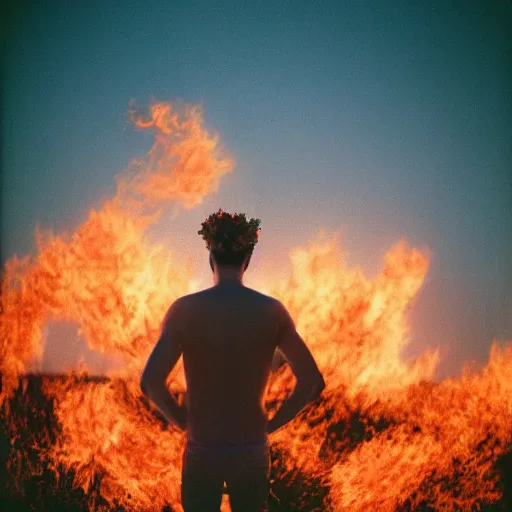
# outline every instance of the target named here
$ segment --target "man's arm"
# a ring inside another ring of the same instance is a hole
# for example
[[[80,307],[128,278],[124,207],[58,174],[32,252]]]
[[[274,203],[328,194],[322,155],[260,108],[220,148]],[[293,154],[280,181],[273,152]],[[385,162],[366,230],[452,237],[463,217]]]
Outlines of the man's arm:
[[[282,365],[286,363],[286,359],[282,353],[279,349],[279,347],[276,347],[273,357],[271,365],[271,371],[277,371]]]
[[[277,346],[290,365],[296,377],[296,385],[291,395],[285,400],[280,408],[268,423],[268,434],[273,433],[293,419],[308,404],[319,396],[325,387],[325,382],[310,351],[296,330],[293,320],[283,305],[278,303],[281,327]]]
[[[169,309],[164,319],[160,336],[146,363],[140,382],[141,391],[150,401],[154,403],[169,421],[175,424],[182,430],[186,430],[187,414],[185,406],[180,406],[172,396],[168,390],[165,383],[169,374],[176,364],[182,353],[182,346],[180,342],[180,334],[178,328],[178,318],[179,304],[176,300]]]

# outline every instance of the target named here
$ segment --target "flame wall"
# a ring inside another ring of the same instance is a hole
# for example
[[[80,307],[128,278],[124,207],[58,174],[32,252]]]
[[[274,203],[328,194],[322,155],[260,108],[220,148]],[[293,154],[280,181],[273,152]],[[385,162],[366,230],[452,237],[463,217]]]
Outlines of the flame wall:
[[[42,352],[42,329],[49,318],[76,322],[91,350],[124,358],[123,368],[109,371],[109,379],[101,383],[81,380],[85,367],[63,380],[45,380],[44,393],[55,402],[55,412],[63,429],[46,455],[56,471],[59,464],[75,471],[75,484],[88,492],[97,474],[102,474],[101,494],[110,505],[118,504],[129,510],[161,510],[167,503],[178,509],[183,436],[171,427],[164,430],[140,399],[139,377],[149,353],[158,336],[160,323],[170,302],[194,288],[193,268],[182,267],[172,251],[149,242],[146,230],[157,222],[166,204],[175,201],[190,210],[219,187],[220,178],[233,169],[234,161],[221,146],[218,136],[205,129],[201,110],[197,106],[156,103],[146,117],[133,108],[130,114],[137,128],[154,130],[154,144],[145,157],[133,160],[127,170],[118,176],[118,192],[70,235],[54,236],[37,233],[38,255],[6,262],[1,296],[0,339],[1,403],[8,403],[30,361]],[[492,347],[488,365],[479,374],[466,371],[462,379],[431,383],[439,356],[437,350],[406,362],[402,353],[409,341],[406,313],[423,282],[429,266],[428,257],[400,240],[385,256],[381,275],[368,280],[359,268],[349,268],[341,255],[336,237],[322,235],[309,245],[290,252],[291,275],[270,287],[268,293],[280,299],[289,310],[325,377],[327,386],[322,398],[272,438],[274,454],[278,452],[282,478],[293,484],[297,474],[330,490],[324,505],[340,511],[393,510],[427,504],[437,510],[469,510],[481,503],[496,501],[502,495],[494,464],[498,456],[510,449],[512,412],[512,345]],[[287,365],[273,373],[265,399],[271,411],[291,392],[294,379]],[[356,410],[365,417],[365,437],[354,444],[344,436]],[[179,396],[186,389],[181,361],[169,377],[170,390]]]

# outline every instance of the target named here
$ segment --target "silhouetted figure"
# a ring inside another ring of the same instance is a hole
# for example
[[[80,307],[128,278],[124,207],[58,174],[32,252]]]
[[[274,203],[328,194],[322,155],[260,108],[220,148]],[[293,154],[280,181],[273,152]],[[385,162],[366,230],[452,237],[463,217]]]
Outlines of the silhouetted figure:
[[[317,398],[325,387],[323,378],[309,350],[297,332],[292,319],[284,306],[278,300],[243,286],[243,275],[248,266],[259,232],[259,219],[246,220],[244,214],[231,215],[220,210],[205,221],[201,232],[210,252],[210,263],[214,276],[214,287],[181,297],[172,304],[163,322],[161,336],[148,360],[141,379],[142,392],[172,421],[187,432],[187,444],[184,451],[181,496],[185,512],[219,511],[224,482],[227,483],[232,512],[267,511],[270,463],[268,436],[290,421],[310,402]],[[297,379],[295,389],[271,420],[267,419],[263,399],[276,348],[280,350],[290,365]],[[187,390],[185,404],[180,407],[165,387],[165,379],[183,353]]]

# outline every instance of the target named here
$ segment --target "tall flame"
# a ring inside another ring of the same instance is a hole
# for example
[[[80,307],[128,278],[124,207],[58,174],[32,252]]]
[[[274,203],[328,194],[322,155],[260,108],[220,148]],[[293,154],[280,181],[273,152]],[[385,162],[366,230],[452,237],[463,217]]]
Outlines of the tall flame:
[[[71,236],[45,236],[37,231],[38,254],[35,260],[14,258],[6,264],[2,294],[2,317],[0,321],[2,360],[0,368],[4,376],[4,396],[13,390],[17,375],[23,372],[32,356],[41,354],[41,329],[48,317],[76,321],[90,348],[126,357],[125,375],[131,375],[141,367],[149,345],[158,333],[159,324],[170,303],[178,296],[188,292],[192,270],[178,265],[172,253],[160,246],[150,244],[145,237],[146,229],[158,220],[161,210],[154,210],[155,205],[173,199],[187,208],[200,204],[205,196],[217,189],[220,176],[232,170],[234,160],[226,155],[216,136],[211,136],[203,126],[202,112],[198,106],[185,105],[180,108],[168,103],[159,103],[152,106],[150,120],[145,121],[132,110],[132,119],[139,128],[155,128],[154,144],[144,159],[133,159],[128,168],[118,176],[118,193],[113,199],[106,201],[100,211],[91,210],[89,217]]]
[[[187,209],[194,208],[202,202],[204,197],[218,189],[220,176],[232,171],[234,162],[231,156],[227,155],[219,143],[219,136],[210,134],[203,126],[204,121],[201,108],[196,105],[185,105],[181,107],[167,103],[157,103],[151,106],[151,118],[145,119],[134,107],[130,112],[130,117],[137,127],[145,129],[152,128],[156,132],[153,146],[143,161],[134,160],[128,173],[122,174],[118,180],[118,187],[121,198],[141,198],[144,208],[151,204],[164,204],[170,201],[178,201]]]
[[[49,318],[76,322],[89,346],[96,351],[122,357],[126,364],[102,380],[85,379],[86,368],[60,379],[45,379],[42,390],[52,402],[61,429],[49,449],[42,452],[57,475],[60,466],[74,471],[74,484],[88,492],[101,474],[101,496],[110,506],[119,505],[128,510],[160,510],[168,504],[178,510],[184,436],[172,427],[165,429],[142,398],[138,384],[142,367],[158,335],[159,325],[170,303],[193,288],[193,268],[183,268],[170,250],[150,242],[145,234],[169,201],[176,201],[186,209],[194,208],[219,187],[220,177],[232,170],[234,162],[220,144],[218,136],[206,131],[200,107],[157,102],[147,117],[133,108],[129,113],[137,128],[154,130],[154,145],[144,158],[134,159],[118,179],[118,192],[69,236],[37,235],[37,257],[13,258],[5,266],[1,294],[0,341],[1,403],[5,409],[20,383],[31,359],[42,354],[42,329]],[[494,465],[498,457],[512,448],[512,343],[502,348],[494,343],[487,367],[477,374],[466,369],[462,378],[432,383],[439,356],[438,351],[427,352],[413,361],[404,361],[403,352],[410,339],[405,316],[428,271],[428,257],[402,240],[386,254],[381,274],[369,280],[359,268],[349,268],[341,255],[336,236],[320,235],[313,243],[290,251],[291,278],[277,283],[267,291],[285,304],[315,357],[328,385],[322,397],[272,438],[273,469],[287,485],[295,486],[299,476],[327,490],[324,505],[340,511],[391,511],[428,505],[436,510],[465,510],[500,498],[500,484]],[[272,373],[265,401],[270,412],[290,393],[295,379],[286,364]],[[185,389],[182,360],[167,380],[171,391],[181,400]],[[13,468],[22,458],[11,454]],[[11,424],[13,437],[19,426]],[[230,510],[226,499],[222,510]]]

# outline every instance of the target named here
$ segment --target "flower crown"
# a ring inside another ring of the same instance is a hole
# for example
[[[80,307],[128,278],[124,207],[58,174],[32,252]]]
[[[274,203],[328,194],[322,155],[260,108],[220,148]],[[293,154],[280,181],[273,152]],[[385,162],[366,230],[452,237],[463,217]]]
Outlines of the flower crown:
[[[220,251],[239,251],[255,245],[258,241],[260,228],[259,229],[260,219],[251,218],[248,222],[244,213],[230,214],[220,208],[217,212],[212,214],[201,224],[202,228],[198,232],[206,242],[206,246],[208,250],[213,249]]]

